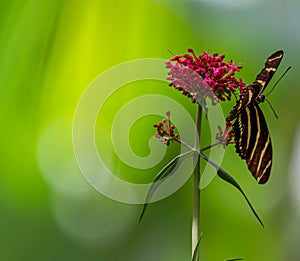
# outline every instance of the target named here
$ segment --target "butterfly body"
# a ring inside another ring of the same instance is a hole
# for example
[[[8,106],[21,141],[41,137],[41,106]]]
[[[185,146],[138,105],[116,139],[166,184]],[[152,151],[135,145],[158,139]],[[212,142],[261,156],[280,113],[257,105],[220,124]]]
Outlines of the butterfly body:
[[[283,51],[280,50],[271,55],[267,60],[263,69],[257,76],[253,84],[246,86],[240,95],[240,99],[236,103],[236,104],[225,120],[230,121],[235,120],[233,127],[235,141],[236,151],[242,159],[245,159],[249,169],[254,177],[257,179],[260,184],[266,183],[270,175],[272,163],[272,147],[271,140],[265,118],[259,106],[259,104],[265,100],[265,97],[262,93],[270,81],[277,69],[283,56]]]

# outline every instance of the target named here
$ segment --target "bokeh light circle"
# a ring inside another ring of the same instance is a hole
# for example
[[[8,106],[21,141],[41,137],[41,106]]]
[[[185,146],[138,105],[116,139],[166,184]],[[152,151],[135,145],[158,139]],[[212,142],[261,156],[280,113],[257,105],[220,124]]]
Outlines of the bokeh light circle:
[[[102,148],[96,146],[95,129],[97,118],[101,116],[100,111],[106,101],[119,89],[132,82],[148,80],[165,81],[167,86],[166,78],[165,59],[148,58],[126,62],[113,67],[103,73],[94,80],[86,89],[79,100],[74,117],[73,126],[73,145],[76,159],[82,173],[87,180],[97,191],[114,200],[127,203],[136,204],[144,203],[146,195],[151,184],[136,184],[128,182],[119,178],[111,172],[103,160],[99,152]],[[125,104],[115,116],[111,133],[111,139],[114,149],[120,160],[129,166],[140,169],[151,168],[163,158],[165,151],[158,150],[153,139],[148,142],[152,153],[145,158],[135,155],[131,149],[128,139],[128,130],[136,120],[149,114],[163,116],[166,110],[170,110],[172,114],[172,121],[176,127],[182,140],[192,145],[196,135],[196,127],[193,119],[184,107],[172,98],[156,94],[148,94],[133,99]],[[195,161],[192,157],[183,162],[166,181],[162,183],[152,197],[151,201],[157,201],[170,195],[180,188],[190,176],[195,166]],[[208,106],[209,111],[207,118],[211,131],[211,139],[214,144],[218,125],[224,126],[224,116],[221,108],[218,103],[216,106]],[[201,179],[201,188],[207,187],[217,171],[207,163]],[[210,158],[220,165],[224,155],[224,149],[214,148],[210,152]],[[136,104],[140,104],[139,109],[129,118],[124,121],[124,115],[131,115],[125,111],[136,107]],[[181,145],[181,154],[187,149]],[[123,125],[117,123],[123,118]],[[120,127],[124,135],[120,137]],[[142,106],[146,103],[153,106]]]

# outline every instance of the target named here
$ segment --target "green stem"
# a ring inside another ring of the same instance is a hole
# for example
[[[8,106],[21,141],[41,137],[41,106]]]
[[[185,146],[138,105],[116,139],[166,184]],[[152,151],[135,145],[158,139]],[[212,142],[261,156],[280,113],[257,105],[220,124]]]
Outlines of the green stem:
[[[200,177],[200,159],[199,155],[195,155],[197,162],[194,170],[193,177],[193,195],[194,199],[193,206],[192,232],[192,252],[193,254],[197,246],[200,236],[200,191],[199,187]],[[200,146],[201,128],[202,112],[202,108],[199,104],[198,106],[196,122],[197,131],[195,139],[195,149],[199,150]],[[199,261],[199,253],[196,253],[195,252],[196,256],[195,260]]]
[[[224,143],[218,141],[218,142],[215,143],[206,147],[200,149],[200,152],[202,152],[206,150],[210,149],[216,146],[218,146]]]

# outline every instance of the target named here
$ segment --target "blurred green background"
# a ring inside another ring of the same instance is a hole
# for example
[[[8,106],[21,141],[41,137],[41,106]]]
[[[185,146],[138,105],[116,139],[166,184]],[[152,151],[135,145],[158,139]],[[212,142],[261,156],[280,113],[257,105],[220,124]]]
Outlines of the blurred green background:
[[[300,154],[299,96],[300,34],[300,2],[295,0],[229,0],[210,0],[178,1],[167,0],[87,1],[35,0],[19,1],[0,1],[0,64],[1,110],[0,218],[0,260],[160,260],[164,261],[190,260],[192,197],[192,184],[191,179],[172,196],[151,205],[142,223],[138,225],[139,206],[118,203],[103,196],[90,187],[78,169],[72,149],[72,120],[79,98],[90,82],[107,69],[122,62],[140,58],[170,58],[169,50],[176,54],[184,53],[189,46],[199,54],[203,51],[226,53],[226,58],[243,63],[244,67],[240,75],[247,82],[251,83],[269,55],[279,49],[284,49],[285,55],[275,79],[289,66],[293,67],[269,98],[279,117],[277,121],[266,102],[261,105],[267,119],[273,142],[274,156],[273,170],[269,183],[263,186],[257,185],[247,169],[246,165],[235,153],[233,147],[228,147],[222,166],[238,180],[263,220],[265,225],[264,230],[251,213],[243,198],[236,190],[217,178],[202,192],[201,213],[201,228],[204,234],[201,244],[201,260],[217,261],[241,256],[246,260],[300,260],[300,251],[298,245],[300,234],[299,158]],[[156,115],[137,123],[129,140],[139,155],[146,156],[149,152],[147,142],[155,132],[151,125],[162,118]],[[129,86],[127,98],[149,93],[163,94],[179,101],[193,116],[196,107],[176,91],[161,83],[151,84],[147,82],[143,91],[136,92],[134,86]],[[171,147],[161,165],[150,171],[138,171],[121,165],[115,155],[106,157],[111,167],[118,167],[123,177],[147,183],[159,168],[177,153],[178,148]],[[127,101],[125,97],[116,93],[106,109],[120,107]],[[106,115],[109,123],[98,122],[99,128],[109,131],[112,113]],[[109,140],[102,140],[99,132],[98,141],[105,148],[110,148]],[[224,111],[229,111],[233,103],[224,105]]]

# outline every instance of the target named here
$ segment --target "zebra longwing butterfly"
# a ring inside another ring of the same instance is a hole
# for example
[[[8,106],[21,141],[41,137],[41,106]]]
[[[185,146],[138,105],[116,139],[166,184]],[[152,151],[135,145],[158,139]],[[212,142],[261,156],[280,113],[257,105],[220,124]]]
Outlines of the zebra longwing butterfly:
[[[265,118],[259,106],[259,103],[264,101],[265,97],[262,93],[270,81],[277,69],[283,57],[283,51],[279,50],[270,56],[265,63],[265,66],[257,76],[253,84],[250,85],[245,88],[240,95],[240,99],[237,101],[235,106],[226,118],[227,121],[235,120],[233,127],[236,151],[240,156],[241,158],[246,160],[249,169],[259,184],[263,184],[267,182],[270,174],[272,163],[272,147],[271,140]]]

